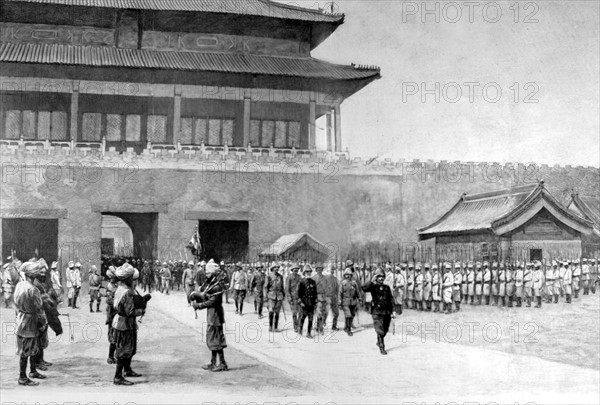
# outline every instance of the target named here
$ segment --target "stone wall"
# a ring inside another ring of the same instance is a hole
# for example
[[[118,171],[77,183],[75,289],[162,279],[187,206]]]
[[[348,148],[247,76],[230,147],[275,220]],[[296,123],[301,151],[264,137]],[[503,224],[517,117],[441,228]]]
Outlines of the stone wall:
[[[2,159],[2,210],[23,209],[67,210],[66,218],[59,219],[59,246],[64,247],[62,255],[76,255],[78,259],[97,264],[101,235],[101,212],[158,212],[158,253],[163,257],[179,258],[194,231],[197,221],[189,212],[202,213],[212,218],[248,219],[251,252],[265,247],[283,234],[307,231],[331,247],[332,257],[345,258],[348,254],[377,255],[395,259],[407,246],[417,242],[417,229],[428,225],[453,206],[462,194],[488,191],[545,180],[547,187],[565,205],[573,188],[585,195],[599,196],[600,172],[598,168],[586,167],[450,162],[365,161],[337,153],[268,149],[196,148],[150,145],[142,154],[103,152],[102,145],[34,143],[21,142],[0,142],[0,155]]]

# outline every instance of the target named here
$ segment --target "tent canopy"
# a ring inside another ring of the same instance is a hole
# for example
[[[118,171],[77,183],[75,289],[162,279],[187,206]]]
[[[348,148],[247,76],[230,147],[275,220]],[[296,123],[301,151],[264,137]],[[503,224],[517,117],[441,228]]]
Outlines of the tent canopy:
[[[300,233],[281,236],[271,245],[260,253],[259,257],[264,260],[302,260],[311,262],[324,261],[329,257],[330,251],[327,246],[308,233]]]

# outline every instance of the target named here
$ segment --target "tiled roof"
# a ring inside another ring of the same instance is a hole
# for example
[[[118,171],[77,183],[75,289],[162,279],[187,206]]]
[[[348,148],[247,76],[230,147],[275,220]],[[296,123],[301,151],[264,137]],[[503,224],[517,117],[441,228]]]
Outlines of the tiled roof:
[[[127,9],[166,11],[178,11],[201,12],[233,14],[247,15],[316,22],[343,22],[344,14],[332,14],[317,10],[303,8],[266,0],[6,0],[6,1],[50,4],[76,6]]]
[[[438,234],[458,232],[477,231],[491,229],[494,221],[508,214],[523,202],[536,188],[537,184],[532,186],[528,186],[488,193],[469,195],[464,194],[456,205],[440,219],[428,227],[424,228],[419,231],[420,235],[424,236]]]
[[[600,198],[595,197],[581,196],[575,192],[572,196],[572,200],[568,208],[572,209],[573,204],[579,212],[572,210],[576,212],[580,213],[587,219],[593,222],[596,226],[596,227],[600,228]]]
[[[140,68],[192,71],[205,71],[235,73],[241,73],[341,80],[349,80],[375,78],[379,77],[379,69],[337,65],[312,58],[298,58],[240,54],[181,52],[130,49],[52,44],[28,44],[2,43],[0,47],[0,62],[52,64],[98,67],[117,67]]]
[[[293,234],[281,236],[270,246],[261,253],[262,256],[279,256],[284,254],[289,251],[307,244],[312,248],[324,254],[330,254],[326,246],[308,233],[299,233],[297,234]]]

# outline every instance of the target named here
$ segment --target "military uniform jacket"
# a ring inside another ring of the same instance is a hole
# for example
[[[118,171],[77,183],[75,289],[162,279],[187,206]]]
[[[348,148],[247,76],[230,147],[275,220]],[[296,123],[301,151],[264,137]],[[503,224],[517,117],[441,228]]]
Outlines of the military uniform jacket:
[[[523,274],[523,278],[524,286],[527,287],[531,287],[532,285],[533,275],[531,270],[525,270],[525,271]]]
[[[523,270],[517,270],[515,276],[515,284],[518,288],[519,287],[523,285],[524,274]]]
[[[220,277],[219,273],[215,276],[209,277],[201,287],[200,285],[199,291],[204,292],[208,291],[209,298],[204,302],[198,303],[198,309],[207,309],[207,325],[212,326],[221,326],[225,323],[224,312],[222,304],[222,298],[223,294],[217,294],[220,292],[225,290],[226,288],[222,282],[216,282],[215,277]]]
[[[344,279],[341,284],[341,287],[339,293],[339,301],[342,305],[347,306],[353,306],[357,305],[360,298],[360,294],[358,284],[352,280]]]
[[[475,274],[472,270],[467,273],[467,280],[468,284],[474,284],[475,282]]]
[[[579,279],[579,278],[581,274],[581,268],[579,266],[575,266],[572,272],[572,278],[575,279]]]
[[[285,298],[284,283],[283,276],[278,273],[273,273],[268,276],[265,283],[264,292],[267,299],[275,300],[280,301]]]
[[[454,284],[454,278],[453,273],[449,272],[448,272],[443,275],[443,288],[444,290],[448,289],[452,289]]]
[[[391,290],[388,286],[384,284],[380,285],[370,281],[361,287],[363,291],[371,293],[372,297],[371,312],[372,315],[392,315],[393,311],[393,299]]]
[[[332,274],[328,275],[326,278],[328,282],[328,296],[333,298],[334,300],[338,298],[339,294],[340,285],[338,280],[337,277]]]
[[[552,268],[548,268],[546,271],[546,281],[549,283],[554,281],[554,271]]]
[[[454,273],[454,290],[458,291],[460,288],[462,281],[462,275],[459,270],[458,272]]]
[[[582,279],[585,281],[590,280],[589,272],[590,273],[589,265],[586,264],[582,266]]]
[[[248,282],[247,275],[244,270],[240,270],[233,273],[231,280],[231,287],[235,290],[243,290],[243,291],[247,290],[248,286]]]
[[[413,284],[414,286],[414,280],[415,276],[413,271],[409,271],[407,274],[407,290],[409,291],[413,291],[414,289]]]
[[[542,288],[543,280],[543,273],[541,269],[537,270],[533,273],[533,288],[537,289],[541,289]]]
[[[315,307],[317,302],[317,288],[316,283],[311,277],[307,278],[301,279],[298,285],[298,303],[301,307],[311,309]]]
[[[262,272],[258,271],[253,274],[251,281],[251,289],[252,289],[257,293],[261,293],[263,290],[265,282],[265,274]]]
[[[570,268],[566,269],[565,268],[565,272],[563,276],[563,282],[565,286],[567,285],[571,285],[572,283],[572,272]]]
[[[67,269],[67,284],[66,282],[67,288],[77,288],[81,287],[81,274],[79,270],[75,268],[73,269]]]
[[[415,276],[414,281],[414,290],[415,292],[420,291],[422,291],[423,287],[423,276],[421,273],[417,273]]]
[[[489,284],[491,280],[491,273],[488,268],[488,270],[485,270],[483,276],[483,280],[484,284]]]
[[[285,289],[289,299],[292,300],[296,301],[298,298],[298,287],[302,278],[299,274],[295,273],[291,273],[287,278],[286,283],[286,289]]]
[[[321,275],[317,273],[316,275],[312,276],[312,277],[316,284],[317,288],[317,297],[318,301],[324,301],[328,293],[328,285],[327,280],[326,280],[324,275],[321,274]]]

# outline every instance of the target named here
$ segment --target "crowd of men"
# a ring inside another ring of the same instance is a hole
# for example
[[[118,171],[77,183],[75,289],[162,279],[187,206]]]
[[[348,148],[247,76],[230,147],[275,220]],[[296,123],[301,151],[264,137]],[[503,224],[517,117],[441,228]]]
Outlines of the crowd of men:
[[[401,263],[366,266],[355,264],[349,260],[343,263],[298,263],[291,262],[218,264],[213,261],[157,261],[120,257],[103,257],[101,271],[92,265],[88,270],[89,312],[100,312],[101,300],[105,296],[109,346],[108,364],[116,364],[114,383],[120,385],[132,385],[125,377],[141,376],[131,369],[131,359],[136,354],[137,340],[136,317],[143,316],[150,293],[142,297],[135,288],[136,283],[149,292],[154,289],[166,294],[174,287],[183,288],[188,304],[196,310],[207,309],[207,344],[212,352],[212,360],[203,369],[214,371],[227,371],[223,350],[227,347],[223,330],[225,319],[221,300],[233,298],[237,315],[244,316],[244,304],[252,295],[255,315],[263,319],[263,307],[267,306],[270,332],[279,332],[279,318],[286,300],[290,308],[294,331],[302,336],[307,319],[306,337],[312,338],[313,330],[322,335],[331,315],[331,330],[337,331],[340,311],[344,318],[344,332],[353,337],[354,321],[360,306],[371,313],[381,355],[386,353],[384,340],[393,318],[403,313],[403,309],[450,313],[460,310],[461,304],[516,307],[558,303],[561,296],[569,304],[580,295],[594,294],[600,282],[597,259],[554,260],[550,263],[534,262]],[[2,267],[0,283],[5,305],[9,308],[14,301],[17,317],[17,353],[20,357],[19,385],[38,385],[33,379],[47,378],[38,372],[52,365],[43,359],[44,349],[48,347],[48,325],[57,335],[62,333],[57,309],[66,292],[69,307],[77,309],[77,301],[82,284],[81,263],[70,261],[65,270],[65,292],[56,261],[49,266],[43,259],[33,258],[24,263],[11,256]],[[30,366],[29,379],[26,374],[28,359]]]

